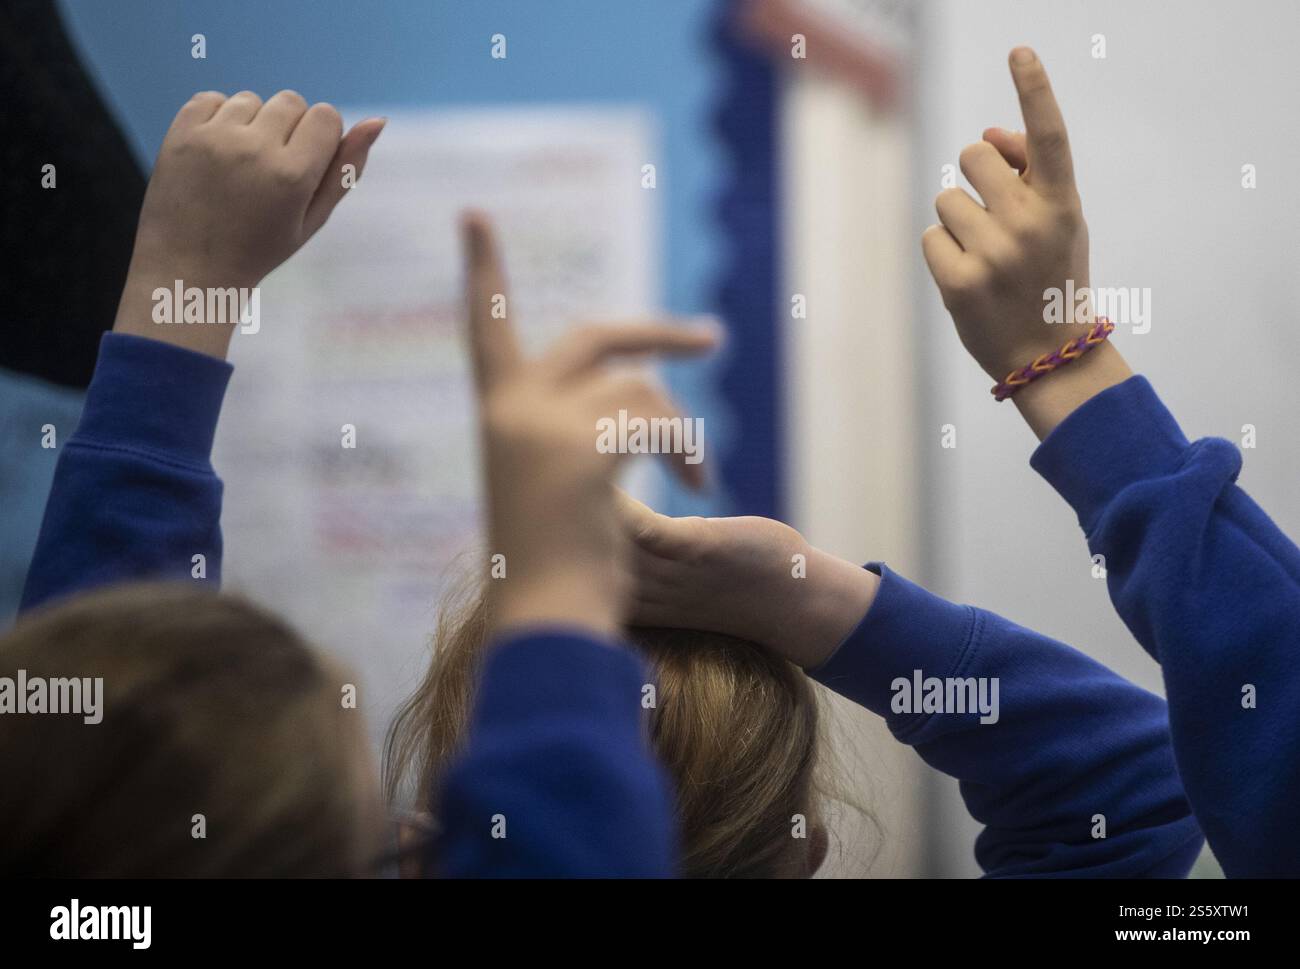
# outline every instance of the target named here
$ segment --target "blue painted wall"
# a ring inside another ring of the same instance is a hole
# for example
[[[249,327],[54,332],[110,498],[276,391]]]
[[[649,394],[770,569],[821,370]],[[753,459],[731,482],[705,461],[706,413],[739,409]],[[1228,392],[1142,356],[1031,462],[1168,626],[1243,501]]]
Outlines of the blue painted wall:
[[[568,102],[638,104],[657,117],[662,153],[657,165],[661,233],[662,303],[669,312],[689,314],[712,311],[719,258],[715,207],[724,160],[711,128],[721,67],[709,44],[717,9],[712,0],[376,0],[205,0],[60,0],[69,29],[146,166],[150,165],[176,108],[197,90],[214,89],[230,93],[247,88],[265,95],[288,86],[308,98],[340,104],[417,106]],[[699,366],[673,369],[668,380],[687,412],[704,417],[713,467],[732,430],[713,396],[714,369]],[[721,511],[727,506],[722,495],[701,502],[673,491],[663,509],[675,513]],[[505,34],[509,53],[503,61],[490,58],[491,36]],[[207,59],[191,57],[191,37],[198,32],[206,35]]]

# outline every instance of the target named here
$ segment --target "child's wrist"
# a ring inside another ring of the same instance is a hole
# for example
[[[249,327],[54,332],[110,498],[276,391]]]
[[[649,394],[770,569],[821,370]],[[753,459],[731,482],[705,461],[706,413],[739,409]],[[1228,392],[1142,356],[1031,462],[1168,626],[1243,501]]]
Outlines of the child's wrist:
[[[115,331],[157,340],[222,359],[226,358],[230,341],[239,320],[226,319],[256,287],[258,281],[249,279],[247,274],[224,273],[211,267],[196,269],[183,261],[142,260],[137,257],[132,260],[113,327]],[[203,294],[196,320],[187,315],[187,303],[194,292]],[[220,298],[220,319],[207,319],[209,305],[214,306]],[[231,304],[230,293],[240,294],[237,304]]]
[[[801,601],[802,608],[796,610],[800,628],[797,635],[779,650],[790,660],[805,669],[812,669],[824,664],[860,623],[871,607],[880,584],[880,577],[867,569],[817,549],[812,549],[807,562],[807,587]]]
[[[1012,398],[1024,419],[1040,440],[1044,438],[1068,416],[1097,394],[1126,380],[1134,374],[1117,349],[1108,341],[1068,365],[1021,388]]]
[[[1093,322],[1080,324],[1071,322],[1055,324],[1040,323],[1032,332],[1032,337],[1000,349],[994,357],[978,361],[986,374],[996,383],[1002,382],[1012,373],[1038,358],[1061,348],[1063,344],[1079,336],[1086,336],[1092,328]]]
[[[490,615],[490,625],[497,637],[510,632],[548,627],[581,630],[600,640],[613,643],[621,636],[622,623],[617,609],[610,601],[616,597],[605,593],[602,582],[591,576],[556,572],[535,583],[507,577],[493,580]]]
[[[229,345],[236,323],[187,323],[182,320],[160,323],[154,321],[152,310],[154,305],[147,292],[143,296],[124,292],[112,331],[155,340],[207,355],[224,361],[227,357]]]

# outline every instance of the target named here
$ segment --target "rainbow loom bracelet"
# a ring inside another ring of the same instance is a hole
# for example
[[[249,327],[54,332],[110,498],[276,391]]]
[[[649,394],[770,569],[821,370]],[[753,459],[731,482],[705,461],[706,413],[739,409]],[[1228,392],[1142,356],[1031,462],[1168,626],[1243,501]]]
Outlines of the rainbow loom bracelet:
[[[1022,387],[1075,360],[1107,340],[1116,327],[1107,317],[1098,317],[1089,332],[1066,343],[1060,349],[1043,354],[1027,365],[1010,373],[1004,380],[990,390],[996,401],[1001,401],[1011,396]]]

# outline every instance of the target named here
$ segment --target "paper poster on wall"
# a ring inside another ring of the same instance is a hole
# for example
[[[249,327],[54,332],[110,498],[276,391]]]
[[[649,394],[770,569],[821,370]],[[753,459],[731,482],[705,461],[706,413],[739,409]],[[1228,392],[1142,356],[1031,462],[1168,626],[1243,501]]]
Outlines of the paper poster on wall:
[[[237,335],[231,352],[235,366],[213,460],[225,483],[226,585],[286,613],[306,635],[345,661],[358,677],[360,706],[376,741],[422,668],[443,582],[466,569],[484,569],[487,551],[480,540],[475,430],[463,334],[458,212],[481,207],[497,221],[511,287],[510,312],[533,352],[578,320],[643,316],[653,309],[657,287],[657,234],[652,192],[642,187],[642,168],[652,157],[652,124],[637,109],[528,109],[383,114],[391,118],[358,185],[312,242],[262,286],[260,332]]]

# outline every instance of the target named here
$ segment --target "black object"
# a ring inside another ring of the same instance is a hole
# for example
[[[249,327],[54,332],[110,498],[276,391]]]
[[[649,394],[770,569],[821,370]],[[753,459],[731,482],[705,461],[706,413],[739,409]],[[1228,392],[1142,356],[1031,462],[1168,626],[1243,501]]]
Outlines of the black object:
[[[86,387],[93,371],[100,334],[112,325],[128,266],[146,180],[119,127],[88,76],[67,35],[54,0],[3,0],[0,4],[0,88],[5,103],[0,115],[3,189],[0,200],[0,366],[67,386]],[[42,169],[47,164],[55,166],[56,188],[42,188]]]

